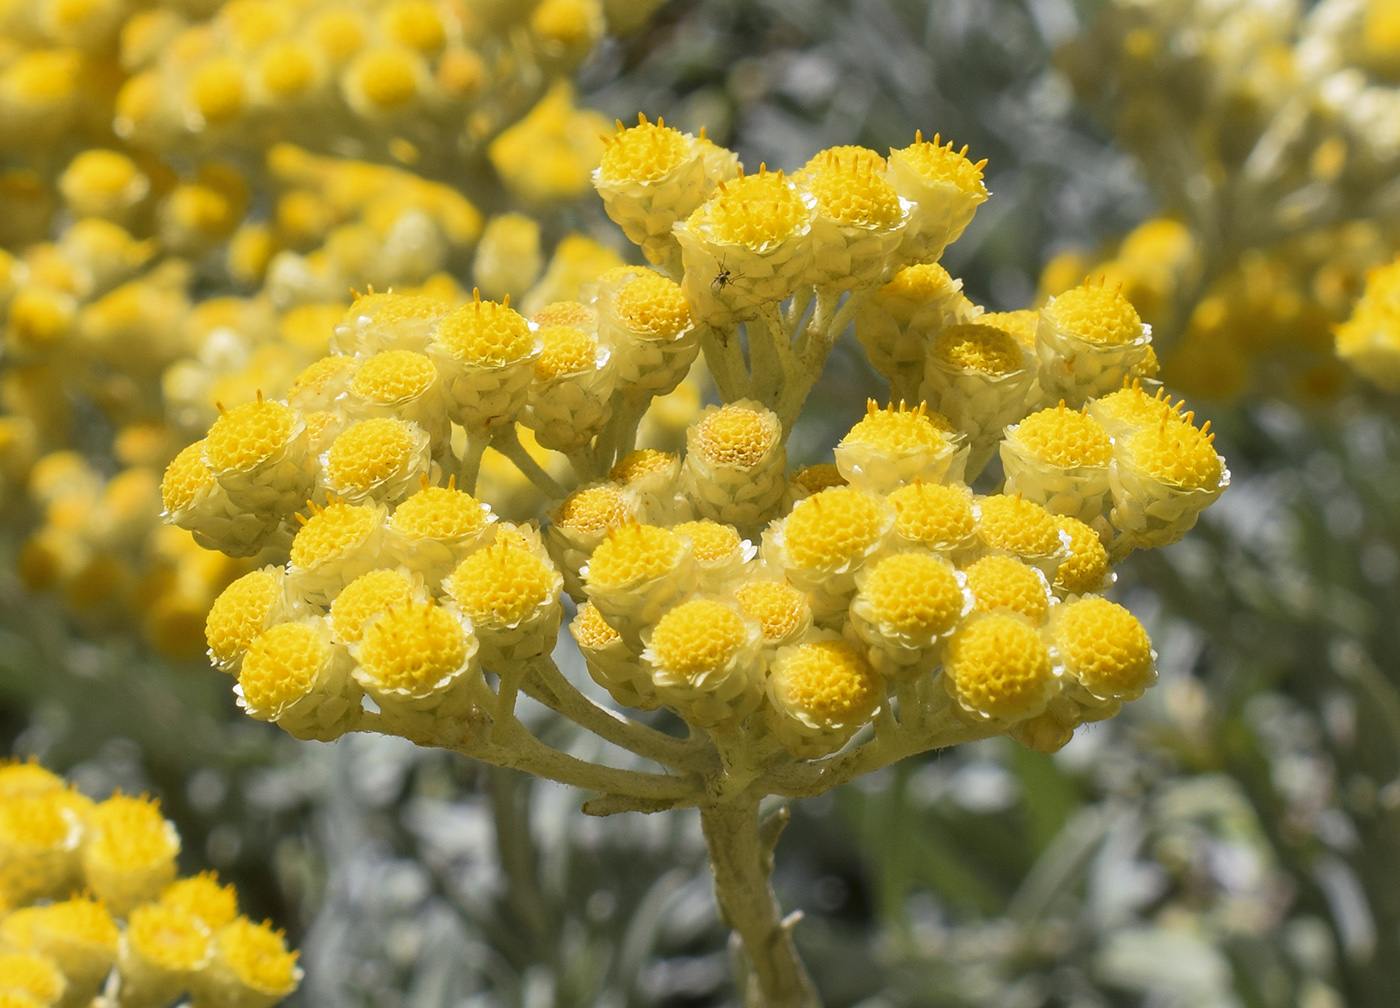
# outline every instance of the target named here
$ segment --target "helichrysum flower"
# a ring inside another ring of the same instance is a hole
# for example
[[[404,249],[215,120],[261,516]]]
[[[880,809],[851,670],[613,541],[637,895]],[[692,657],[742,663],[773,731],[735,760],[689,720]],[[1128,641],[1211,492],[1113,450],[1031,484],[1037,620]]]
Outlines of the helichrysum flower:
[[[962,281],[952,278],[942,266],[929,262],[906,267],[876,291],[855,315],[855,333],[873,367],[891,382],[893,399],[914,397],[923,378],[928,345],[942,331],[952,325],[974,321],[982,312],[962,292]]]
[[[84,896],[13,910],[0,920],[0,938],[9,948],[41,954],[57,964],[68,982],[66,996],[81,999],[95,996],[101,983],[106,979],[117,956],[121,933],[107,906],[99,900]]]
[[[433,327],[451,311],[451,306],[434,296],[391,293],[371,293],[357,297],[335,329],[330,343],[332,351],[343,354],[373,354],[389,350],[406,350],[423,353],[429,345]]]
[[[1013,723],[1035,716],[1044,710],[1056,686],[1051,656],[1037,629],[1021,616],[1007,613],[973,616],[963,623],[948,642],[942,677],[946,688],[961,710],[972,719]]]
[[[180,841],[173,825],[161,815],[158,804],[150,799],[119,794],[93,807],[86,817],[81,854],[84,877],[92,892],[116,914],[123,915],[139,903],[156,898],[162,889],[175,878]]]
[[[642,632],[642,656],[657,696],[691,723],[704,728],[743,717],[757,709],[762,699],[761,626],[733,605],[713,598],[694,598],[670,609],[651,627]]]
[[[951,142],[943,146],[937,134],[932,142],[923,141],[921,133],[916,133],[915,143],[890,153],[887,177],[900,197],[915,205],[898,252],[905,264],[931,263],[938,259],[945,248],[959,237],[988,193],[982,179],[983,162],[973,163],[966,156],[967,147],[955,152]]]
[[[1193,526],[1201,511],[1215,500],[1229,484],[1229,473],[1212,444],[1215,436],[1208,431],[1209,422],[1202,428],[1194,427],[1187,418],[1166,420],[1145,426],[1115,445],[1115,463],[1109,474],[1114,504],[1111,519],[1115,527],[1128,534],[1134,544],[1159,546],[1175,542]]]
[[[470,620],[480,647],[480,661],[487,670],[503,675],[520,662],[549,653],[554,646],[562,613],[560,601],[563,579],[550,563],[525,545],[506,540],[483,548],[469,555],[443,582],[443,589]]]
[[[328,615],[332,639],[343,644],[356,643],[362,639],[365,625],[395,607],[429,600],[421,578],[402,569],[392,568],[381,568],[364,573],[345,587],[331,604]]]
[[[167,1002],[190,988],[193,978],[209,964],[213,953],[212,931],[208,924],[187,910],[155,902],[136,906],[128,916],[118,956],[123,1001],[135,1004],[158,1004]]]
[[[723,594],[743,576],[758,551],[750,541],[742,539],[735,527],[705,519],[676,524],[672,529],[674,533],[690,541],[699,577],[698,588],[702,593]]]
[[[1118,290],[1087,282],[1050,300],[1041,310],[1041,320],[1036,333],[1042,386],[1049,395],[1061,397],[1072,407],[1080,407],[1088,398],[1103,395],[1118,388],[1134,366],[1143,360],[1150,347],[1151,333],[1132,305]]]
[[[210,608],[205,621],[205,632],[209,658],[216,668],[236,675],[249,645],[270,626],[289,615],[292,605],[287,596],[286,574],[282,568],[270,566],[242,575],[221,592]]]
[[[250,556],[256,554],[275,533],[280,522],[280,515],[263,515],[245,510],[231,499],[205,458],[205,440],[200,440],[182,450],[167,468],[161,483],[162,498],[165,514],[168,520],[190,531],[201,546],[222,551],[232,556]]]
[[[650,677],[639,662],[639,651],[632,650],[592,604],[586,602],[579,606],[577,615],[570,625],[570,630],[580,649],[592,678],[607,690],[620,705],[647,710],[655,709],[660,703]]]
[[[1093,700],[1102,701],[1134,701],[1156,680],[1155,655],[1146,631],[1135,617],[1122,606],[1101,597],[1089,597],[1058,606],[1051,624],[1051,636],[1066,672]]]
[[[837,750],[874,716],[885,696],[884,682],[855,647],[834,635],[817,635],[807,641],[779,649],[773,661],[765,687],[768,703],[764,713],[766,726],[796,758],[816,758]]]
[[[1003,609],[1020,614],[1038,626],[1044,624],[1050,612],[1050,589],[1044,574],[1039,570],[1013,557],[1002,555],[989,555],[979,559],[964,568],[966,583],[975,611],[994,612]]]
[[[955,556],[973,546],[977,522],[971,491],[962,484],[934,484],[917,482],[898,489],[889,494],[887,500],[895,515],[893,534],[895,541],[903,547],[918,547],[947,556]]]
[[[439,321],[429,350],[443,376],[449,417],[471,430],[517,416],[526,403],[528,386],[533,375],[533,365],[540,352],[539,340],[527,321],[507,305],[477,299],[450,312]]]
[[[200,1002],[227,1008],[269,1008],[295,990],[303,973],[297,963],[298,953],[287,949],[283,935],[266,924],[258,924],[241,917],[215,930],[212,960],[197,982],[196,993]]]
[[[813,617],[809,600],[805,594],[784,581],[760,579],[743,584],[733,589],[732,595],[746,614],[759,622],[762,629],[764,647],[770,653],[779,647],[796,643],[813,626]]]
[[[301,518],[302,525],[291,544],[287,572],[296,591],[312,604],[326,604],[347,584],[363,573],[380,565],[380,554],[384,538],[384,507],[370,504],[356,505],[333,501],[324,508],[315,508],[310,518]]]
[[[17,793],[0,797],[0,907],[11,907],[66,894],[80,878],[79,846],[83,833],[81,823],[92,806],[91,801],[75,791],[59,787],[34,794]]]
[[[1067,516],[1056,516],[1055,521],[1061,533],[1061,540],[1067,544],[1068,555],[1057,569],[1053,587],[1059,595],[1077,595],[1100,591],[1111,584],[1113,578],[1106,549],[1098,532],[1083,522]]]
[[[535,381],[530,385],[526,409],[520,421],[535,431],[538,442],[546,448],[567,453],[581,448],[600,432],[612,414],[611,398],[616,378],[616,369],[612,349],[600,342],[596,335],[574,325],[547,325],[538,329],[543,351],[534,364]]]
[[[335,641],[325,618],[309,618],[275,625],[254,640],[243,658],[236,692],[241,707],[253,718],[273,722],[297,738],[331,741],[353,728],[361,713],[359,687],[349,677],[351,663],[344,647]]]
[[[641,518],[640,504],[635,495],[612,483],[599,483],[584,486],[570,494],[551,512],[546,541],[551,554],[565,579],[565,589],[576,602],[584,599],[582,572],[594,550],[600,545],[611,531]]]
[[[145,198],[150,190],[150,179],[130,157],[117,151],[91,148],[76,155],[58,179],[59,189],[74,214],[79,217],[98,217],[119,222],[126,221],[131,210]]]
[[[357,421],[339,434],[323,455],[320,480],[329,496],[354,504],[369,501],[393,505],[413,494],[423,477],[432,478],[432,442],[427,432],[414,423],[389,416]]]
[[[1086,412],[1068,409],[1062,401],[1058,406],[1032,413],[1008,430],[999,448],[1006,476],[1005,491],[1010,494],[1018,494],[1045,507],[1048,511],[1090,522],[1103,514],[1108,493],[1108,469],[1113,457],[1113,443],[1106,429]]]
[[[981,498],[978,502],[978,536],[989,549],[1015,556],[1039,568],[1050,578],[1066,553],[1053,517],[1041,506],[1023,498],[999,494]]]
[[[404,349],[395,349],[376,353],[358,361],[349,377],[347,409],[353,417],[395,418],[416,424],[438,445],[445,443],[447,427],[441,403],[437,368],[426,354]]]
[[[929,553],[905,553],[888,556],[857,574],[858,589],[850,607],[850,627],[867,646],[867,655],[872,666],[888,678],[912,678],[936,667],[943,642],[970,608],[962,581],[946,561]]]
[[[920,396],[959,429],[968,433],[974,456],[969,465],[970,475],[975,475],[986,461],[991,446],[1001,435],[1005,425],[1023,417],[1034,401],[1035,364],[1012,335],[995,327],[976,322],[955,325],[941,331],[930,346]]]
[[[304,420],[290,406],[271,400],[260,400],[228,410],[210,427],[204,442],[205,459],[232,502],[243,511],[279,516],[291,513],[309,497],[314,473],[314,459],[307,450]]]
[[[681,598],[694,590],[698,577],[690,543],[665,528],[630,523],[611,530],[593,552],[582,574],[587,597],[631,647],[638,648],[642,628],[652,625]]]
[[[753,400],[742,400],[720,406],[706,407],[687,431],[687,449],[681,469],[681,489],[699,516],[746,529],[757,528],[774,515],[786,489],[786,454],[781,423],[774,413]]]
[[[963,436],[954,431],[942,415],[928,413],[923,403],[910,410],[901,402],[897,410],[892,404],[882,411],[872,399],[867,404],[867,413],[835,446],[835,463],[842,476],[855,488],[872,493],[888,493],[906,484],[923,481],[930,484],[961,480],[967,453]]]
[[[60,969],[48,958],[34,953],[16,952],[0,952],[0,993],[0,1005],[16,1008],[42,1008],[60,1003],[69,984]],[[7,1005],[6,997],[13,999]]]
[[[478,643],[469,621],[446,607],[433,604],[413,603],[392,609],[370,623],[352,653],[358,663],[352,675],[377,704],[388,726],[416,737],[450,730],[455,718],[472,709],[474,678],[479,676]]]
[[[428,584],[437,584],[471,552],[489,538],[496,516],[489,507],[472,495],[456,489],[452,480],[446,488],[423,484],[419,491],[398,504],[389,520],[385,538],[385,551],[398,562],[419,573]]]
[[[1133,381],[1114,391],[1089,401],[1087,411],[1115,438],[1123,438],[1146,426],[1180,418],[1179,404],[1172,404],[1164,389],[1158,389],[1155,394],[1149,394],[1138,381]]]
[[[612,346],[615,356],[617,388],[633,399],[664,395],[673,391],[687,373],[699,351],[699,332],[686,297],[680,285],[656,272],[648,270],[625,270],[615,283],[602,284],[597,301],[599,338]]]
[[[834,148],[817,155],[803,168],[799,184],[815,201],[812,241],[815,259],[815,282],[818,287],[835,291],[870,287],[890,271],[889,257],[900,244],[903,227],[912,209],[885,178],[885,161],[877,153],[859,148]]]

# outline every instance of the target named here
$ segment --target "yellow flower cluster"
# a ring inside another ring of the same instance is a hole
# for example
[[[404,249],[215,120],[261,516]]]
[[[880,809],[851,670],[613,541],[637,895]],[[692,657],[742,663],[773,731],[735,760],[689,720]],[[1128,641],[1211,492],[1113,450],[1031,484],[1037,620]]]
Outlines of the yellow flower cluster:
[[[1337,353],[1361,375],[1387,392],[1400,394],[1400,258],[1386,265],[1378,267],[1368,274],[1364,291],[1351,316],[1335,329]]]
[[[36,763],[0,762],[0,1003],[21,1008],[87,1005],[101,992],[115,993],[122,1005],[157,1007],[188,993],[199,1002],[238,1008],[269,1008],[295,990],[301,978],[296,952],[288,950],[280,932],[239,915],[234,887],[220,885],[212,873],[177,879],[178,835],[155,801],[118,794],[96,803]]]

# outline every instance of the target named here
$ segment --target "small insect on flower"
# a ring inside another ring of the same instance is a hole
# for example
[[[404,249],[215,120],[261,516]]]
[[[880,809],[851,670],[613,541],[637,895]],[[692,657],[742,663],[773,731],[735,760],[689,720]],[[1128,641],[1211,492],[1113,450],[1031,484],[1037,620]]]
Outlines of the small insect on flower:
[[[726,266],[724,260],[721,260],[719,269],[711,283],[712,292],[719,293],[731,282],[731,273]]]

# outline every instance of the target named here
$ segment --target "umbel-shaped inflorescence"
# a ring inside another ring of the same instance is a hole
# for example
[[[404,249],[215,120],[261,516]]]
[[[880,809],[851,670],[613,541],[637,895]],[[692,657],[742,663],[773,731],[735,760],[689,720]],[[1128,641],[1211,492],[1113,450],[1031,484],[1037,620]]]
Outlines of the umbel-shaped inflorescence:
[[[806,987],[771,902],[742,896],[767,878],[755,824],[761,797],[809,795],[918,751],[1002,733],[1043,752],[1059,749],[1081,723],[1109,717],[1155,681],[1155,652],[1136,617],[1102,595],[1128,551],[1176,541],[1229,483],[1209,430],[1156,389],[1149,329],[1119,292],[1089,281],[1034,312],[984,314],[935,261],[987,197],[979,167],[950,146],[918,140],[887,158],[857,147],[826,150],[796,173],[743,174],[733,153],[645,118],[612,136],[595,180],[609,213],[659,270],[623,266],[598,276],[579,301],[551,304],[529,317],[480,298],[455,309],[421,296],[361,296],[285,399],[234,406],[168,469],[163,489],[168,517],[225,552],[286,557],[237,581],[215,602],[206,628],[214,664],[237,677],[241,705],[301,738],[329,740],[349,730],[386,731],[594,790],[591,813],[699,806],[713,851],[718,892],[770,1000]],[[896,395],[868,412],[834,447],[834,462],[790,472],[784,443],[832,344],[849,323]],[[723,401],[698,412],[680,455],[635,445],[638,422],[653,398],[675,389],[703,349]],[[582,761],[544,745],[514,715],[521,690],[600,737],[660,765],[648,773]],[[540,488],[542,520],[507,522],[474,494],[480,459],[490,445]],[[670,710],[690,727],[684,740],[592,701],[551,660],[569,596],[575,611],[569,626],[592,677],[621,708]],[[521,444],[521,427],[572,464],[570,481]],[[998,452],[1005,484],[970,486]]]
[[[120,1004],[134,1008],[162,1008],[186,994],[195,1008],[270,1008],[296,989],[302,972],[281,933],[239,914],[237,893],[210,874],[177,878],[178,833],[153,799],[117,794],[97,803],[36,763],[4,762],[0,764],[0,1003],[10,1008]]]

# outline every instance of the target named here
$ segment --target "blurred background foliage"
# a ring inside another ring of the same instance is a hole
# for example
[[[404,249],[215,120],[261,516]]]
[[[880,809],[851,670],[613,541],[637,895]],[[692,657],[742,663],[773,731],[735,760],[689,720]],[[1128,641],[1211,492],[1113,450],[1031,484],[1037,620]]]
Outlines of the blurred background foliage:
[[[1298,396],[1283,382],[1194,404],[1213,419],[1234,477],[1230,491],[1185,541],[1121,566],[1119,597],[1146,621],[1160,655],[1161,683],[1122,716],[1087,728],[1053,758],[1000,739],[911,760],[797,807],[779,850],[776,883],[782,903],[808,915],[796,934],[829,1005],[891,1006],[1327,1008],[1400,1004],[1400,410],[1395,398],[1340,380],[1323,395]],[[87,636],[55,598],[30,591],[11,573],[33,506],[10,499],[0,595],[0,734],[7,749],[72,774],[86,791],[154,791],[183,833],[183,871],[212,867],[238,883],[250,915],[273,917],[302,950],[308,977],[292,1006],[697,1005],[730,1003],[729,969],[696,820],[687,814],[586,819],[569,791],[377,736],[301,744],[238,715],[224,680],[196,661],[164,660],[129,632]],[[915,127],[970,145],[994,194],[943,263],[988,310],[1019,310],[1054,282],[1044,267],[1087,269],[1112,259],[1123,234],[1173,206],[1112,125],[1079,100],[1063,67],[1103,5],[1087,0],[672,0],[636,32],[604,38],[577,74],[580,104],[628,120],[640,109],[733,147],[746,164],[794,167],[831,144],[905,145]],[[839,347],[792,443],[797,462],[816,462],[881,387],[852,340]],[[539,212],[547,245],[569,230],[602,231],[600,207],[588,195]],[[493,210],[510,204],[490,177],[476,187]],[[459,170],[489,176],[482,161]]]

